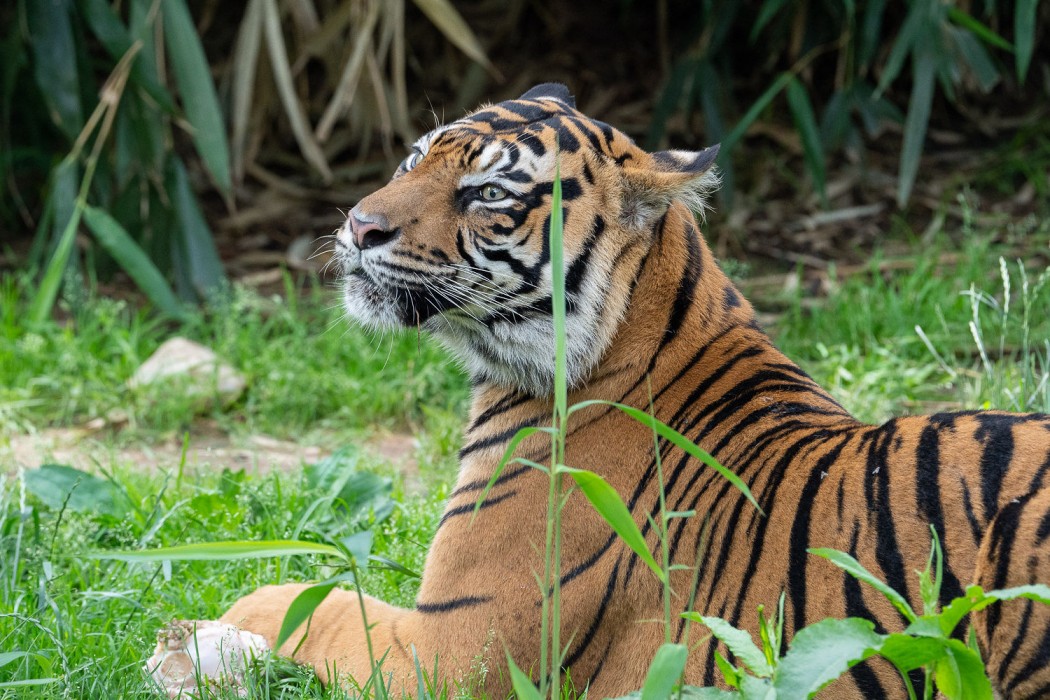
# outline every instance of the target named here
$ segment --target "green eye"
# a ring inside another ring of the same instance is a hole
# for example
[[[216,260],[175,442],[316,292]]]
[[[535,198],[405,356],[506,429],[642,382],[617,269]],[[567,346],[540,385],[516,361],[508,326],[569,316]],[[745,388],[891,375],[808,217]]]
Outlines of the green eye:
[[[490,184],[482,187],[480,191],[481,198],[486,201],[497,201],[506,198],[508,195],[507,191],[499,186]]]

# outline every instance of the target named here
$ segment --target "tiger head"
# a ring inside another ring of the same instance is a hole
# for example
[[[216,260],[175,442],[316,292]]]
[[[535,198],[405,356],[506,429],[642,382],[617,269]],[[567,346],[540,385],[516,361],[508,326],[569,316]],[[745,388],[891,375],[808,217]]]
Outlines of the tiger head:
[[[608,348],[627,309],[639,267],[653,241],[660,219],[677,199],[695,212],[703,212],[707,193],[718,184],[713,168],[717,146],[698,152],[681,151],[645,152],[623,133],[576,110],[572,96],[562,84],[542,84],[515,99],[484,108],[420,137],[387,185],[358,202],[337,235],[336,252],[345,273],[345,304],[350,317],[371,328],[424,327],[463,360],[474,381],[513,386],[537,396],[550,393],[554,379],[550,231],[552,195],[556,171],[561,178],[566,284],[566,352],[568,385],[579,385],[590,375]]]

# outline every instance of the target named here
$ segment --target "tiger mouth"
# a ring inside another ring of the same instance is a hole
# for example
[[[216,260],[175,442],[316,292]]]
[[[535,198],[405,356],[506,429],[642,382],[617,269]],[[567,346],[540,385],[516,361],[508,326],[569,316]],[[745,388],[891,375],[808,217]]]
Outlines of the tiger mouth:
[[[374,311],[391,313],[403,327],[421,326],[430,319],[455,308],[453,301],[437,291],[418,284],[409,284],[377,279],[362,266],[348,272],[347,277],[352,286],[349,292],[358,300],[364,302]]]

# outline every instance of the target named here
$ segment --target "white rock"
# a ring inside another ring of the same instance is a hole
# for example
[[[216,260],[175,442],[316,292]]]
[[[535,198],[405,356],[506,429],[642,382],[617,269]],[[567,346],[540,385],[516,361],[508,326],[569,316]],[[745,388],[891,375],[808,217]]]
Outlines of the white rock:
[[[246,385],[244,377],[230,366],[221,362],[215,353],[207,347],[182,337],[174,337],[163,343],[136,371],[129,381],[129,386],[138,387],[157,383],[162,380],[181,376],[188,378],[186,391],[192,395],[212,396],[216,391],[225,404],[238,399]]]
[[[193,697],[200,681],[205,685],[224,685],[244,696],[244,676],[249,660],[267,655],[270,649],[265,639],[258,635],[221,622],[202,620],[174,620],[157,634],[157,645],[152,656],[144,663],[144,670],[170,698]]]

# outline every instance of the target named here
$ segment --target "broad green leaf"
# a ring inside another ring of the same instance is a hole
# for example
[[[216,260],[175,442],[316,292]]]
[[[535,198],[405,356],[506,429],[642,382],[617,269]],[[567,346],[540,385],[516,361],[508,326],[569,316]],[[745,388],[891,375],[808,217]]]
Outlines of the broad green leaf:
[[[314,612],[332,591],[336,584],[327,582],[309,587],[300,593],[292,602],[285,613],[276,641],[275,649],[280,649],[283,645],[299,627],[311,617]]]
[[[913,82],[908,111],[904,127],[904,135],[899,170],[897,194],[897,204],[902,207],[907,203],[918,171],[930,114],[933,98],[934,80],[936,72],[936,61],[931,51],[920,51],[913,59]]]
[[[944,638],[916,637],[903,633],[894,633],[886,636],[877,650],[878,654],[882,656],[892,663],[903,673],[925,666],[944,654]]]
[[[857,579],[871,586],[880,592],[910,621],[916,620],[917,616],[903,596],[868,571],[854,558],[847,553],[832,549],[824,548],[812,548],[807,550],[811,554],[825,558]]]
[[[1014,22],[1014,37],[1016,68],[1018,81],[1024,83],[1034,50],[1034,44],[1036,23],[1035,19],[1038,0],[1017,0],[1015,9]]]
[[[620,403],[602,400],[589,400],[574,404],[568,411],[570,415],[578,410],[595,405],[612,406],[644,425],[651,427],[660,436],[715,470],[738,489],[755,507],[760,513],[764,513],[755,500],[746,484],[734,473],[722,465],[709,454],[682,434],[643,411]]]
[[[515,451],[522,441],[535,434],[540,433],[556,435],[557,431],[550,427],[526,427],[518,431],[510,440],[504,452],[502,459],[477,499],[474,510],[475,516],[485,499],[506,466],[510,461]]]
[[[231,184],[228,149],[225,133],[225,126],[208,62],[185,0],[166,0],[161,3],[164,18],[163,27],[171,68],[180,92],[182,105],[187,119],[193,130],[192,134],[197,150],[219,189],[228,195],[231,191]]]
[[[749,675],[745,675],[742,679],[741,684],[741,695],[748,700],[778,700],[778,695],[770,680],[766,678],[761,678]]]
[[[370,530],[364,530],[339,539],[339,542],[346,550],[352,559],[353,563],[360,568],[366,568],[370,557],[373,543],[373,532]]]
[[[787,85],[786,95],[803,148],[806,162],[815,186],[823,204],[827,205],[825,168],[823,148],[813,108],[805,89],[799,81],[793,77]]]
[[[1031,584],[1011,588],[984,592],[980,586],[974,585],[968,587],[964,596],[959,597],[950,602],[944,609],[939,617],[942,633],[949,636],[965,615],[973,611],[982,610],[992,603],[1023,598],[1050,605],[1050,586],[1042,584]]]
[[[32,51],[35,80],[47,106],[51,119],[70,140],[75,139],[84,125],[79,78],[81,72],[77,64],[78,56],[74,39],[72,18],[73,4],[70,0],[35,0],[25,3],[25,19],[29,35],[28,44]]]
[[[774,685],[780,698],[809,698],[843,674],[854,665],[873,655],[883,638],[874,632],[874,623],[858,618],[842,619],[825,619],[805,627],[796,633],[787,652],[779,662],[774,675]]]
[[[718,617],[702,616],[694,612],[686,612],[681,615],[685,618],[703,624],[711,630],[713,635],[726,645],[739,662],[743,664],[755,674],[762,677],[768,677],[772,675],[773,671],[761,649],[756,645],[748,632],[735,628],[728,622]]]
[[[89,553],[88,557],[94,559],[111,559],[132,562],[205,560],[206,561],[222,561],[273,557],[294,555],[319,554],[340,557],[342,552],[333,545],[305,541],[287,540],[262,540],[260,541],[233,541],[202,543],[135,551],[104,551]]]
[[[683,674],[688,654],[686,646],[679,644],[663,644],[658,649],[649,668],[641,693],[641,700],[667,700],[671,695],[674,687]]]
[[[666,575],[655,560],[629,510],[613,487],[600,476],[590,471],[559,466],[559,470],[569,474],[594,508],[622,539],[657,576],[661,582],[666,583]]]
[[[119,518],[127,512],[129,504],[122,494],[115,488],[111,482],[66,465],[46,464],[36,469],[28,470],[25,474],[26,490],[52,509],[57,510],[64,506],[72,511],[90,513],[100,513]]]
[[[212,297],[225,281],[225,274],[210,230],[204,218],[190,184],[184,165],[177,156],[169,161],[166,185],[167,192],[172,201],[176,215],[175,241],[173,241],[173,261],[180,294],[191,299],[202,300]]]
[[[567,415],[566,361],[565,276],[563,240],[563,228],[564,214],[562,206],[562,185],[560,175],[560,160],[556,160],[552,192],[549,234],[552,293],[552,310],[555,340],[554,357],[555,366],[554,389],[555,413],[563,422]]]
[[[89,205],[84,208],[83,216],[85,223],[101,246],[108,252],[160,310],[175,319],[186,319],[186,313],[161,273],[145,253],[117,221],[103,210]]]
[[[516,664],[508,652],[507,657],[514,693],[519,700],[543,700],[539,691],[528,675],[523,672]]]
[[[986,675],[983,664],[978,656],[958,639],[946,640],[945,653],[935,664],[935,682],[939,691],[951,700],[991,700],[993,696],[991,685]]]

